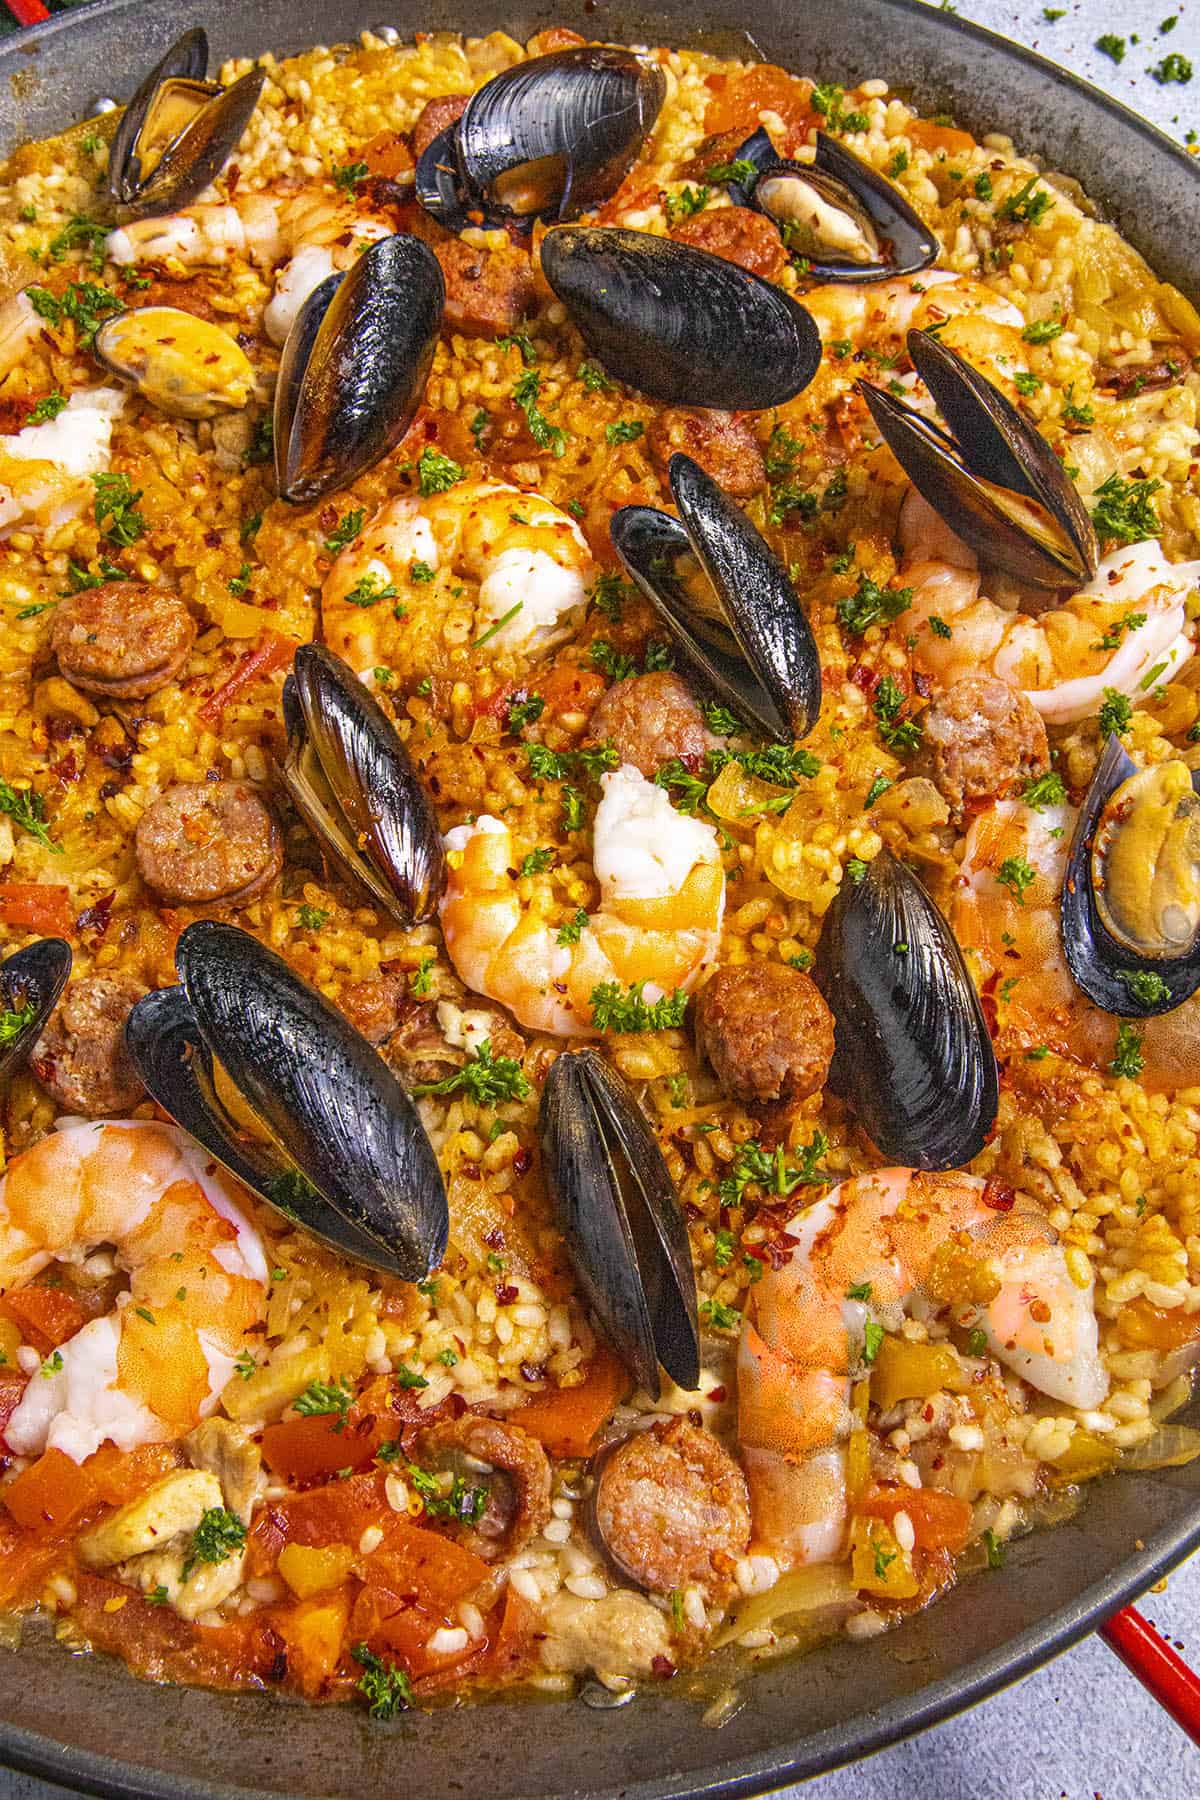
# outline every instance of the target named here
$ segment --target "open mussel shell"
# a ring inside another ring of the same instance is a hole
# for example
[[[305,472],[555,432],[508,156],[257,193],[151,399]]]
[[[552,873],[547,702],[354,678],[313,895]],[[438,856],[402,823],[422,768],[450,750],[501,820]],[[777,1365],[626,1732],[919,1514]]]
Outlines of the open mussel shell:
[[[821,341],[812,317],[777,287],[719,256],[654,234],[617,228],[566,226],[549,231],[541,245],[541,268],[592,352],[612,376],[665,403],[729,410],[759,410],[784,403],[807,385],[820,365]]]
[[[813,972],[835,1019],[835,1053],[829,1083],[851,1106],[865,1132],[886,1160],[914,1168],[940,1170],[963,1167],[981,1150],[995,1122],[999,1092],[997,1063],[982,1008],[954,934],[916,875],[886,850],[873,860],[859,883],[846,878],[824,920]]]
[[[206,32],[198,26],[182,34],[148,73],[125,108],[110,145],[108,172],[108,185],[111,198],[120,206],[128,204],[137,194],[141,177],[140,158],[135,149],[150,107],[163,84],[170,80],[203,84],[207,72],[209,49]],[[212,93],[218,91],[216,84],[210,84]]]
[[[821,671],[817,648],[787,572],[750,520],[692,458],[677,452],[669,463],[669,480],[680,518],[643,506],[620,508],[611,521],[611,538],[626,569],[663,620],[699,684],[713,691],[758,735],[789,743],[808,734],[816,722],[821,706]],[[688,567],[693,557],[705,581],[698,582]]]
[[[916,488],[947,524],[987,563],[1026,583],[1045,588],[1079,587],[1094,576],[1098,554],[1094,529],[1083,500],[1047,442],[992,383],[932,333],[912,330],[906,340],[915,368],[935,399],[949,430],[943,430],[894,395],[862,381],[857,385],[879,431]]]
[[[939,242],[898,190],[878,171],[823,132],[817,132],[815,157],[808,163],[775,158],[760,129],[737,153],[737,159],[755,162],[760,172],[752,183],[744,184],[745,202],[775,222],[789,248],[804,259],[807,272],[821,281],[867,283],[913,274],[937,260]]]
[[[304,1183],[358,1236],[373,1240],[376,1264],[409,1281],[420,1279],[442,1259],[448,1236],[448,1206],[438,1161],[411,1099],[379,1055],[337,1008],[248,932],[218,921],[197,921],[184,931],[176,949],[176,966],[202,1040],[239,1095],[303,1179],[263,1195],[303,1225],[307,1222]]]
[[[566,1246],[587,1302],[616,1350],[642,1388],[654,1399],[661,1391],[660,1364],[680,1387],[691,1392],[698,1386],[700,1367],[696,1288],[685,1217],[656,1137],[630,1089],[595,1050],[560,1054],[547,1077],[540,1104],[539,1127],[545,1177]]]
[[[24,1063],[40,1037],[63,991],[72,967],[71,946],[61,938],[45,938],[37,941],[9,955],[0,967],[0,1081],[4,1081]]]
[[[161,411],[173,416],[197,420],[244,408],[254,389],[254,370],[242,348],[231,335],[216,324],[174,307],[158,306],[127,310],[106,321],[94,335],[94,352],[99,361]]]
[[[551,52],[506,68],[475,92],[458,122],[430,145],[417,166],[417,197],[448,229],[459,230],[469,223],[507,224],[571,218],[601,203],[618,188],[657,117],[667,91],[663,71],[622,47],[586,45]]]
[[[339,1252],[389,1273],[398,1273],[392,1253],[327,1203],[270,1144],[257,1140],[230,1116],[218,1095],[212,1057],[182,985],[147,993],[130,1009],[125,1028],[126,1045],[145,1089],[172,1119],[241,1182],[278,1209],[301,1214],[295,1196],[303,1189],[302,1226]]]
[[[266,77],[264,70],[253,69],[227,89],[185,73],[185,68],[203,67],[195,41],[203,32],[182,38],[144,82],[121,123],[110,151],[109,187],[122,220],[159,216],[191,205],[214,179],[232,155],[257,106]]]
[[[346,486],[390,452],[406,433],[423,396],[437,341],[445,295],[442,271],[431,249],[415,237],[397,233],[370,246],[343,278],[328,277],[304,304],[285,343],[276,395],[274,433],[277,485],[282,499],[304,505]]]
[[[1113,734],[1108,740],[1077,821],[1067,863],[1060,908],[1063,952],[1075,982],[1093,1003],[1109,1013],[1144,1019],[1175,1009],[1200,988],[1200,775],[1176,760],[1139,769]]]
[[[289,792],[303,817],[344,870],[407,929],[433,915],[445,880],[445,854],[432,804],[397,731],[373,695],[344,662],[322,645],[308,644],[298,650],[282,696],[288,749],[283,775]]]

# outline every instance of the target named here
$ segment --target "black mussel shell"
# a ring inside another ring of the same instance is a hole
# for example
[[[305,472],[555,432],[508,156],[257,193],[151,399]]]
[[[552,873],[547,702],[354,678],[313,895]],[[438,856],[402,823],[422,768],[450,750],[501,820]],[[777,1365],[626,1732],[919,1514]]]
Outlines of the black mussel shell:
[[[417,166],[417,193],[423,204],[452,231],[471,223],[517,223],[572,218],[604,201],[619,186],[658,116],[667,90],[663,71],[621,47],[588,45],[559,50],[514,65],[496,75],[472,96],[459,121],[430,145]]]
[[[1130,1018],[1149,1018],[1175,1009],[1200,989],[1200,932],[1176,955],[1140,954],[1132,940],[1111,930],[1105,916],[1106,904],[1098,888],[1094,851],[1098,834],[1103,842],[1108,804],[1121,785],[1140,772],[1115,735],[1109,737],[1078,818],[1069,853],[1060,906],[1063,952],[1074,980],[1090,1001],[1107,1012]],[[1191,791],[1200,796],[1200,772],[1190,773]]]
[[[140,162],[136,153],[136,144],[152,102],[161,84],[171,79],[202,83],[207,73],[209,49],[206,31],[198,27],[186,32],[171,45],[157,64],[150,70],[125,108],[110,145],[108,175],[109,196],[121,207],[136,198],[140,183]]]
[[[691,1392],[698,1385],[700,1369],[696,1290],[685,1217],[656,1138],[630,1089],[595,1050],[560,1054],[547,1077],[540,1104],[539,1127],[545,1177],[563,1237],[587,1302],[616,1350],[642,1388],[655,1399],[661,1390],[660,1363],[680,1387]]]
[[[61,938],[45,938],[37,941],[9,955],[0,966],[0,1010],[4,1015],[0,1023],[0,1081],[6,1080],[26,1061],[47,1023],[63,991],[72,967],[71,946]]]
[[[301,308],[284,348],[275,412],[275,463],[280,497],[305,505],[348,484],[390,452],[402,439],[422,399],[437,340],[445,295],[442,271],[431,249],[416,237],[398,233],[370,246],[336,286],[330,276]]]
[[[994,385],[931,332],[909,331],[907,343],[913,363],[941,410],[950,432],[939,428],[906,403],[867,382],[857,384],[879,431],[918,491],[956,533],[986,562],[1027,583],[1048,589],[1082,585],[1094,576],[1098,553],[1094,529],[1083,500],[1047,442]]]
[[[820,364],[821,340],[811,316],[777,287],[724,259],[697,248],[648,233],[615,228],[568,226],[549,231],[541,246],[541,267],[552,289],[565,306],[590,349],[612,376],[665,403],[729,410],[759,410],[785,403],[809,383]]]
[[[765,128],[759,127],[736,151],[730,161],[752,164],[752,171],[744,180],[725,183],[726,191],[732,204],[745,207],[751,207],[755,184],[759,174],[779,161],[777,153]]]
[[[896,188],[875,169],[826,134],[818,131],[815,157],[811,163],[776,160],[763,166],[751,190],[750,203],[777,224],[789,247],[804,259],[806,272],[821,281],[867,283],[913,274],[935,262],[940,247],[936,238]],[[843,234],[856,243],[856,253],[824,240],[817,225],[804,226],[814,197],[821,207],[840,216]]]
[[[679,452],[670,459],[669,479],[681,519],[648,507],[625,507],[613,515],[611,538],[626,569],[664,621],[698,682],[716,692],[756,734],[787,743],[806,736],[816,723],[821,705],[821,669],[815,641],[785,568],[747,517],[693,459]],[[694,556],[711,588],[712,606],[706,610],[679,576],[680,559]]]
[[[885,849],[869,866],[859,883],[847,878],[825,917],[813,972],[835,1019],[835,1052],[829,1083],[852,1107],[867,1135],[888,1161],[930,1171],[962,1168],[982,1149],[995,1121],[999,1094],[997,1062],[980,1002],[951,929],[915,874]]]
[[[289,745],[284,774],[289,793],[303,816],[347,873],[406,928],[433,916],[444,884],[445,858],[438,824],[428,795],[399,735],[374,696],[345,663],[325,647],[311,643],[298,649],[284,692],[284,715]]]
[[[110,186],[125,190],[117,205],[122,219],[160,216],[192,204],[217,176],[236,147],[257,106],[266,72],[255,68],[226,89],[210,84],[167,78],[167,87],[160,81],[150,95],[137,133],[120,164],[110,152]],[[145,127],[152,122],[155,102],[169,90],[187,102],[181,109],[191,115],[146,176],[142,176],[138,145]]]
[[[191,924],[179,938],[176,966],[202,1038],[232,1084],[322,1200],[357,1231],[373,1239],[389,1268],[405,1280],[419,1280],[442,1259],[448,1236],[448,1207],[438,1162],[412,1101],[380,1056],[342,1013],[250,934],[232,925],[206,920]],[[295,1184],[283,1209],[305,1224],[305,1199]]]
[[[147,993],[131,1010],[125,1024],[125,1042],[145,1089],[172,1119],[243,1184],[282,1211],[298,1214],[305,1229],[343,1254],[390,1274],[398,1273],[392,1252],[329,1205],[296,1169],[266,1145],[249,1136],[227,1113],[216,1090],[212,1057],[182,985]]]

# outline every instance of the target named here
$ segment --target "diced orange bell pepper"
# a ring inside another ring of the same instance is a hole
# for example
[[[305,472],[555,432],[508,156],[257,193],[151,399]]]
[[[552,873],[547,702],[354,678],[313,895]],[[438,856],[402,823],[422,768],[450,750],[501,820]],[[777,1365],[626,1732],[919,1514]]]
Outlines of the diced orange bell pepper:
[[[278,1572],[298,1599],[306,1600],[340,1587],[351,1574],[356,1557],[355,1551],[349,1545],[332,1545],[324,1547],[313,1547],[291,1544],[284,1547],[278,1559]]]
[[[943,151],[951,155],[968,153],[975,148],[975,141],[969,133],[947,125],[939,124],[929,119],[914,119],[905,127],[906,133],[917,146],[930,151]]]
[[[1187,1314],[1183,1308],[1162,1309],[1154,1307],[1143,1297],[1138,1297],[1121,1307],[1117,1317],[1117,1331],[1123,1342],[1135,1348],[1149,1347],[1166,1352],[1182,1347],[1200,1337],[1200,1314]]]
[[[581,1457],[590,1454],[600,1430],[632,1386],[631,1378],[618,1358],[606,1346],[598,1346],[584,1381],[574,1388],[561,1388],[529,1403],[513,1416],[514,1422],[541,1442],[550,1455],[558,1457]]]
[[[261,1437],[264,1462],[272,1472],[294,1482],[303,1483],[330,1476],[344,1468],[361,1468],[372,1461],[379,1439],[375,1432],[356,1430],[348,1423],[338,1432],[336,1419],[327,1415],[300,1416],[268,1426]]]
[[[96,1501],[95,1491],[83,1467],[57,1449],[48,1449],[38,1460],[22,1471],[4,1491],[4,1500],[12,1517],[26,1530],[33,1533],[60,1535]]]
[[[70,904],[70,890],[64,885],[38,883],[8,883],[0,887],[0,921],[11,927],[40,932],[46,935],[69,937],[73,929],[74,919]]]
[[[304,1696],[311,1699],[319,1695],[336,1669],[350,1613],[350,1595],[347,1586],[288,1607],[272,1608],[271,1623],[286,1645],[289,1685],[297,1687]]]
[[[412,152],[403,134],[393,130],[383,130],[376,134],[362,149],[361,160],[365,162],[370,175],[395,180],[411,173],[414,163]]]
[[[21,1327],[25,1340],[40,1352],[43,1356],[75,1335],[87,1321],[88,1316],[77,1300],[64,1289],[35,1285],[7,1293],[2,1308]]]
[[[900,1510],[906,1512],[912,1522],[916,1545],[924,1550],[947,1549],[956,1553],[964,1548],[969,1535],[972,1513],[970,1503],[940,1489],[903,1487],[894,1489],[874,1489],[857,1502],[856,1511],[862,1515],[890,1522]]]
[[[413,1596],[433,1614],[448,1615],[460,1601],[474,1593],[489,1574],[489,1565],[463,1545],[393,1513],[390,1523],[384,1523],[385,1544],[369,1558],[366,1571],[368,1581],[399,1596]]]
[[[489,1678],[498,1682],[511,1681],[524,1674],[534,1659],[535,1647],[533,1633],[538,1619],[533,1606],[509,1585],[505,1590],[501,1619],[489,1652],[486,1667]]]

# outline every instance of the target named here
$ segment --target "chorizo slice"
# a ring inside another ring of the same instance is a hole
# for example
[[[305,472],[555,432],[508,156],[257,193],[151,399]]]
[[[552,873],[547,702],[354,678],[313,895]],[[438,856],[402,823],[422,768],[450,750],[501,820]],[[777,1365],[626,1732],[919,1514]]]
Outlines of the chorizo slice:
[[[682,678],[670,671],[657,671],[619,681],[604,694],[592,714],[588,731],[600,742],[611,740],[622,762],[633,764],[649,779],[670,760],[702,757],[715,741],[706,728],[700,707]]]
[[[143,984],[128,976],[91,975],[71,982],[42,1034],[31,1061],[37,1077],[65,1112],[97,1118],[128,1110],[140,1100],[144,1090],[125,1045],[124,1024],[131,1008],[147,991]]]
[[[418,160],[431,143],[438,135],[461,117],[471,95],[466,94],[451,94],[437,97],[427,102],[416,120],[412,130],[412,153],[414,160]]]
[[[768,280],[777,280],[790,259],[776,227],[763,215],[743,207],[731,206],[704,211],[682,221],[670,234],[674,239],[724,258]]]
[[[486,1504],[477,1520],[462,1521],[470,1548],[490,1562],[514,1554],[542,1529],[551,1515],[551,1467],[545,1451],[538,1440],[518,1426],[483,1416],[465,1414],[457,1419],[443,1421],[422,1433],[416,1442],[416,1458],[423,1466],[462,1471],[467,1485],[487,1489]],[[476,1464],[486,1465],[486,1470],[475,1469]]]
[[[651,456],[657,468],[665,475],[671,456],[680,451],[692,457],[729,494],[740,499],[751,496],[766,486],[766,471],[762,452],[751,422],[726,412],[679,407],[662,409],[650,423],[647,439]]]
[[[249,785],[238,781],[179,783],[167,789],[148,809],[138,824],[134,843],[141,878],[167,902],[195,905],[214,903],[241,905],[262,891],[279,874],[283,859],[281,832],[267,806]]]
[[[1011,796],[1050,768],[1049,747],[1045,725],[1031,702],[1017,689],[995,676],[965,676],[934,699],[923,715],[927,764],[935,784],[956,814],[968,806]]]
[[[742,1470],[710,1431],[681,1418],[658,1423],[627,1438],[602,1457],[593,1502],[596,1529],[614,1565],[640,1588],[661,1594],[695,1583],[711,1593],[729,1588],[736,1563],[749,1545],[751,1527],[748,1488]]]
[[[195,624],[183,600],[168,590],[132,581],[116,581],[64,598],[58,605],[50,643],[64,677],[80,690],[118,700],[142,699],[175,679],[187,662],[196,636]]]
[[[444,326],[468,335],[494,338],[516,332],[535,302],[535,281],[531,262],[526,252],[513,248],[490,250],[477,249],[455,238],[437,240],[433,245],[445,282]]]
[[[724,1094],[750,1105],[793,1104],[817,1092],[825,1083],[834,1052],[834,1020],[812,977],[781,962],[758,961],[720,967],[701,993],[696,1008],[696,1043],[711,1065]]]

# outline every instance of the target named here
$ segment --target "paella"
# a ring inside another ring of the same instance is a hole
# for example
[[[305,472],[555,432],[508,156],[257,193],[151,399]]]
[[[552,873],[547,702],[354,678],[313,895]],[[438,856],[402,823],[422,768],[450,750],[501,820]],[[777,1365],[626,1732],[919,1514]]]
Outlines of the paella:
[[[697,1670],[718,1723],[751,1662],[890,1630],[960,1579],[986,1580],[1014,1536],[1067,1515],[1096,1476],[1190,1460],[1200,1440],[1175,1422],[1200,1356],[1200,493],[1200,314],[1108,225],[1069,176],[909,106],[882,77],[854,87],[689,50],[597,44],[555,27],[529,40],[367,32],[358,43],[210,69],[203,31],[174,43],[128,103],[12,153],[0,178],[0,990],[0,1601],[10,1644],[34,1621],[151,1679],[356,1701],[376,1717],[510,1688],[610,1705]]]

